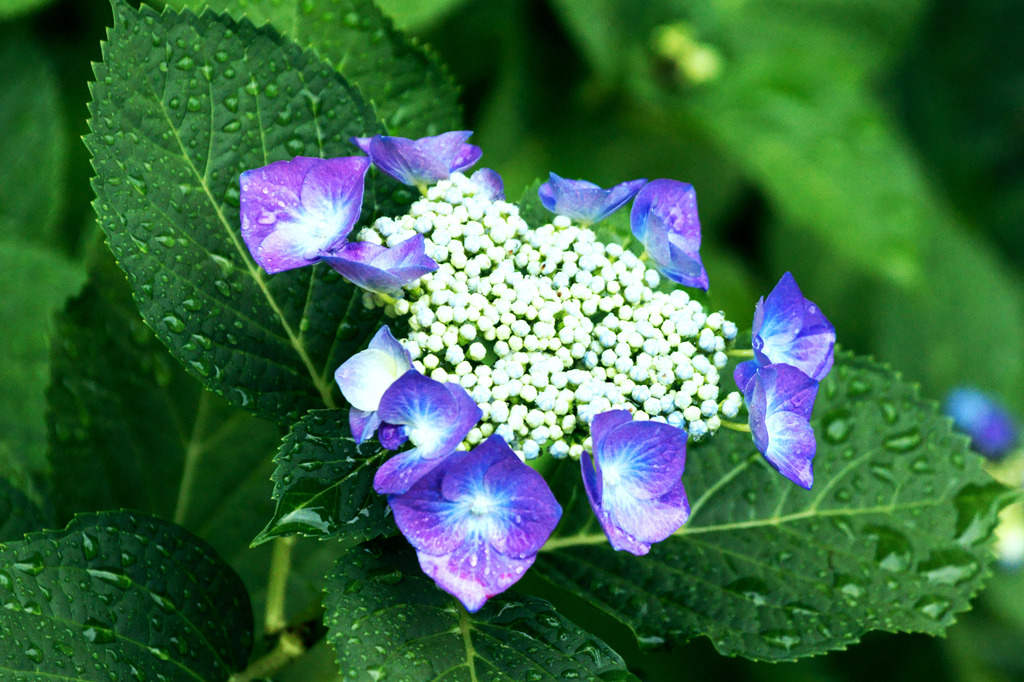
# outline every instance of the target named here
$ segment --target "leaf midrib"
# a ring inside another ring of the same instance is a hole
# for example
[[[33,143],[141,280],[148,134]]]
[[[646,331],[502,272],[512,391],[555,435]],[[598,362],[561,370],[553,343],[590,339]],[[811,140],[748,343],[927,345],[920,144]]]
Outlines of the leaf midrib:
[[[223,212],[220,204],[216,201],[204,176],[200,172],[187,152],[178,131],[148,74],[143,74],[145,81],[151,95],[158,105],[160,112],[173,134],[180,151],[180,157],[184,159],[188,167],[205,194],[217,217],[245,265],[249,275],[255,282],[283,328],[290,344],[307,370],[310,378],[327,407],[332,408],[336,406],[329,386],[322,381],[300,337],[296,335],[276,299],[268,288],[259,270],[247,255],[246,250],[240,240],[240,235],[235,233]],[[260,131],[262,151],[266,161],[267,152],[262,121],[257,114],[257,124]],[[211,107],[211,118],[213,104],[212,81],[208,81],[209,100]],[[312,114],[317,125],[319,145],[319,118],[315,111]],[[248,53],[246,49],[244,59],[248,65]],[[210,130],[211,140],[215,134],[212,126]],[[254,97],[258,108],[258,95]],[[253,74],[250,68],[250,79]]]

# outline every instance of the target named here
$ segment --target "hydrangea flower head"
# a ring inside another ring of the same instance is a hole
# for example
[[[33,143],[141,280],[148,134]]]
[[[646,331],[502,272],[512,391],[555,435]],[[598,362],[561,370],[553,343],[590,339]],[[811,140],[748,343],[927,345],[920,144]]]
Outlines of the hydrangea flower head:
[[[377,470],[374,481],[374,489],[381,494],[402,493],[454,451],[482,416],[481,410],[463,388],[457,384],[440,382],[424,376],[415,370],[410,370],[395,381],[382,395],[377,411],[378,418],[387,425],[404,427],[399,435],[389,432],[382,440],[382,445],[398,447],[407,439],[413,447],[390,458]]]
[[[613,548],[639,555],[648,553],[652,544],[667,538],[685,523],[689,515],[689,506],[681,479],[685,464],[687,433],[681,429],[664,423],[648,421],[634,421],[627,410],[613,410],[596,415],[592,424],[594,456],[584,451],[581,461],[584,486],[591,505]]]
[[[240,205],[242,237],[255,261],[271,274],[315,263],[324,253],[342,247],[360,214],[364,187],[364,179],[369,163],[364,157],[346,157],[330,159],[297,157],[289,161],[278,161],[260,168],[243,172],[240,178]]]
[[[503,591],[516,582],[533,563],[538,552],[555,528],[561,516],[561,509],[541,475],[521,461],[500,437],[492,436],[470,451],[457,453],[446,459],[445,464],[428,472],[404,493],[389,495],[388,500],[399,529],[416,550],[421,567],[439,586],[459,599],[468,611],[475,612],[492,596]]]
[[[834,361],[835,329],[819,308],[804,297],[792,274],[787,271],[767,297],[759,300],[755,307],[752,344],[756,359],[743,363],[744,369],[737,368],[737,382],[741,391],[746,386],[740,383],[742,376],[748,381],[756,367],[771,364],[785,363],[802,371],[815,381],[821,381],[831,369]]]
[[[618,184],[611,188],[604,189],[589,181],[564,179],[551,171],[549,181],[539,186],[538,193],[545,208],[557,214],[566,216],[584,225],[589,225],[600,221],[612,214],[635,196],[642,186],[646,183],[646,179],[639,179]]]
[[[460,171],[470,168],[482,157],[482,149],[465,141],[472,135],[472,131],[453,131],[434,136],[420,138],[415,140],[399,137],[377,135],[373,137],[355,137],[350,140],[370,157],[373,164],[402,183],[422,187],[449,178],[452,172]]]
[[[412,368],[412,359],[408,351],[393,336],[385,324],[372,338],[367,348],[346,360],[335,372],[335,380],[345,398],[351,406],[349,417],[353,437],[357,444],[361,443],[372,435],[381,423],[376,414],[382,395],[395,381]]]
[[[813,483],[812,461],[816,450],[816,441],[809,421],[819,384],[802,371],[788,364],[773,364],[758,368],[743,390],[749,413],[749,423],[755,445],[773,467],[792,481],[809,490]]]
[[[322,259],[346,278],[363,289],[382,294],[391,294],[438,268],[438,264],[425,254],[423,235],[415,235],[392,247],[386,247],[370,242],[354,242],[346,244],[333,254],[324,255]]]
[[[708,290],[708,277],[700,257],[701,230],[698,216],[695,190],[690,184],[667,179],[659,179],[649,183],[640,190],[633,205],[630,218],[633,235],[644,245],[647,252],[664,276],[683,285]]]
[[[943,403],[943,409],[946,414],[952,417],[956,428],[971,437],[973,449],[990,459],[1000,459],[1018,444],[1019,431],[1015,420],[993,396],[974,388],[963,386],[955,389],[948,394]]]
[[[720,371],[728,364],[726,350],[738,331],[720,312],[709,312],[680,288],[667,293],[658,289],[662,278],[655,268],[618,244],[603,244],[591,228],[576,224],[566,215],[553,216],[550,223],[530,227],[513,204],[497,198],[477,178],[457,173],[427,189],[405,216],[381,218],[358,232],[357,239],[389,247],[421,234],[428,254],[439,268],[387,297],[370,292],[363,294],[364,306],[382,308],[384,315],[398,319],[409,329],[403,343],[412,355],[414,369],[438,381],[460,383],[482,409],[482,421],[465,436],[470,448],[496,433],[524,460],[542,455],[579,458],[589,445],[594,416],[612,410],[629,410],[639,420],[647,418],[684,429],[694,441],[712,435],[722,426],[721,415],[734,416],[742,403],[742,395],[720,391]]]

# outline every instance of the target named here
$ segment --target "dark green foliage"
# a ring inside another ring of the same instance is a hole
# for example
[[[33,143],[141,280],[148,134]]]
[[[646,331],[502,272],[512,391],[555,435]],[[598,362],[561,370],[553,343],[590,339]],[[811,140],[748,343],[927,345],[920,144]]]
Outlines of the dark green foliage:
[[[6,399],[0,414],[0,472],[32,496],[47,468],[45,456],[46,425],[44,420],[45,408],[45,390],[49,375],[47,342],[52,316],[66,298],[79,288],[84,277],[83,269],[50,250],[13,241],[0,241],[0,304],[0,382],[0,392]]]
[[[23,541],[0,545],[0,625],[0,648],[5,654],[0,669],[5,678],[24,680],[192,680],[207,682],[227,679],[232,672],[244,668],[252,642],[252,617],[248,596],[237,576],[205,543],[177,527],[155,518],[124,512],[77,516],[65,530],[33,533]]]
[[[868,360],[844,356],[821,386],[812,423],[818,438],[814,487],[806,492],[777,473],[755,450],[748,435],[725,431],[689,452],[683,480],[692,504],[691,520],[673,537],[654,546],[644,558],[611,550],[593,518],[578,483],[551,551],[542,554],[534,568],[555,583],[575,591],[632,627],[643,645],[675,644],[700,634],[709,636],[719,653],[771,660],[788,660],[847,646],[871,629],[942,634],[982,584],[990,556],[987,545],[999,508],[1009,501],[1006,490],[983,473],[961,437],[952,433],[947,419],[891,371]]]
[[[517,682],[524,680],[605,679],[621,680],[625,669],[622,659],[603,642],[557,614],[549,604],[537,598],[508,592],[491,599],[478,613],[468,614],[454,598],[439,589],[421,573],[409,548],[390,543],[384,551],[358,547],[342,556],[327,579],[325,623],[329,629],[328,640],[337,652],[342,675],[353,678],[364,676],[414,680],[505,680]]]
[[[264,417],[288,422],[312,407],[332,406],[337,396],[331,373],[374,330],[376,316],[362,310],[358,291],[324,265],[268,276],[252,261],[241,239],[238,210],[240,172],[297,155],[329,157],[350,154],[349,137],[382,130],[360,95],[311,51],[303,51],[271,30],[207,13],[198,18],[190,13],[136,11],[116,1],[115,22],[92,88],[92,134],[87,138],[96,171],[97,214],[120,266],[126,271],[142,315],[188,371],[233,404]]]
[[[259,544],[282,535],[300,534],[321,539],[338,538],[348,541],[364,541],[393,530],[385,497],[374,492],[372,484],[376,470],[392,453],[381,448],[373,438],[359,447],[351,438],[347,410],[317,410],[309,413],[293,426],[275,458],[274,487],[273,497],[278,502],[273,518],[253,543]]]
[[[70,302],[58,317],[51,359],[52,379],[48,390],[50,461],[55,473],[52,480],[58,514],[62,524],[76,512],[123,507],[147,511],[199,531],[217,513],[219,504],[244,484],[254,469],[265,471],[278,440],[278,428],[227,405],[186,374],[138,317],[120,272],[111,265],[95,272],[82,293]],[[264,495],[270,486],[262,483]]]
[[[0,479],[0,542],[20,540],[25,533],[40,529],[44,524],[44,515],[37,505],[30,500],[18,489],[5,479]]]
[[[57,77],[47,57],[36,44],[9,29],[0,31],[0,125],[0,138],[5,141],[0,147],[0,239],[12,238],[55,246],[56,225],[62,211],[65,193],[65,125],[63,113],[60,109]]]
[[[429,49],[394,28],[391,22],[371,0],[172,0],[171,5],[199,10],[205,7],[237,17],[244,15],[258,25],[267,22],[300,45],[314,48],[320,56],[327,60],[370,101],[389,134],[412,138],[433,135],[461,128],[461,112],[454,83]]]

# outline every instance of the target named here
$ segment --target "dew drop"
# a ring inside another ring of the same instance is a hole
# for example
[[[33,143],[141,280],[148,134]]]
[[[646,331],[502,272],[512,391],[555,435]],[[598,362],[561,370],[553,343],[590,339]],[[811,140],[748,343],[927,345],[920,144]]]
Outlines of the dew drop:
[[[850,411],[843,409],[832,412],[826,416],[823,421],[825,439],[831,443],[838,444],[846,441],[852,430],[853,426]]]
[[[183,320],[176,316],[172,315],[167,315],[161,320],[169,331],[173,333],[179,333],[183,332],[186,326]]]
[[[920,432],[916,427],[906,431],[896,434],[885,439],[883,444],[886,449],[893,452],[904,453],[911,451],[919,447],[922,442],[922,437]]]

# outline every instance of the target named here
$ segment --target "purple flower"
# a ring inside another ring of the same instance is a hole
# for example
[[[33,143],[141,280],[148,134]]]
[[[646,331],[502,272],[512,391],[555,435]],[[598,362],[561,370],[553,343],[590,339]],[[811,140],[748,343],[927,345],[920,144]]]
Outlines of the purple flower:
[[[443,383],[426,377],[414,370],[410,370],[395,381],[382,395],[377,411],[378,418],[389,427],[385,445],[399,446],[407,439],[413,445],[412,449],[397,454],[386,462],[376,471],[373,488],[380,494],[402,494],[419,479],[452,453],[482,416],[482,412],[463,387],[454,383]],[[392,429],[398,425],[404,429],[399,433],[393,433]]]
[[[814,484],[811,462],[816,450],[815,436],[809,422],[819,383],[802,371],[787,364],[772,364],[758,368],[744,388],[744,397],[749,411],[749,423],[755,445],[773,467],[792,481],[808,489]]]
[[[999,403],[993,396],[971,387],[958,387],[948,394],[943,405],[943,411],[953,418],[955,428],[970,436],[972,448],[989,459],[998,460],[1018,444],[1018,430],[1015,420]]]
[[[458,452],[445,460],[445,465],[428,472],[403,494],[389,495],[388,500],[399,529],[416,550],[421,567],[441,588],[456,596],[470,613],[479,610],[488,598],[505,590],[521,578],[558,523],[562,511],[542,476],[520,460],[500,437],[495,434],[469,452]]]
[[[363,197],[364,179],[369,163],[363,156],[328,159],[297,157],[290,161],[279,161],[260,168],[243,172],[240,177],[240,208],[242,237],[255,261],[271,274],[311,264],[319,260],[322,252],[336,249],[342,245],[359,216]]]
[[[383,326],[375,335],[366,349],[352,356],[335,371],[335,380],[343,395],[351,406],[349,417],[353,437],[357,444],[362,443],[373,434],[381,423],[376,414],[382,395],[395,381],[412,368],[411,355],[393,336],[387,326]]]
[[[689,506],[681,480],[685,465],[687,433],[683,430],[663,423],[648,421],[634,421],[627,410],[613,410],[596,415],[591,427],[594,455],[584,452],[581,458],[582,476],[588,499],[613,548],[627,551],[639,556],[648,553],[652,544],[667,538],[684,524],[689,515]]]
[[[609,189],[604,189],[589,181],[564,179],[551,171],[549,181],[539,186],[538,193],[545,208],[559,215],[564,215],[585,225],[596,223],[612,214],[633,198],[645,183],[647,179],[639,179],[621,183]]]
[[[482,196],[492,201],[501,200],[505,199],[503,180],[497,172],[489,168],[483,168],[473,173],[469,180],[476,184],[479,189]]]
[[[482,150],[477,146],[465,142],[473,132],[469,131],[454,131],[435,136],[413,139],[378,135],[371,138],[355,137],[350,140],[369,156],[374,165],[404,184],[422,187],[449,178],[452,172],[461,171],[474,165],[482,157]]]
[[[683,285],[708,290],[708,277],[699,255],[701,236],[694,188],[689,184],[667,179],[659,179],[649,183],[640,190],[633,204],[630,218],[633,235],[644,245],[647,252],[660,271],[668,278]]]
[[[426,255],[424,235],[417,234],[390,248],[367,242],[353,242],[346,244],[334,253],[322,255],[322,259],[342,275],[363,289],[383,294],[393,294],[406,285],[416,281],[425,274],[439,269],[437,263]]]
[[[815,381],[821,381],[831,369],[834,359],[835,331],[833,326],[816,305],[804,297],[793,276],[787,271],[768,297],[759,300],[756,305],[752,329],[753,335],[752,344],[756,359],[741,364],[736,368],[734,376],[740,389],[745,391],[745,386],[757,367],[781,363],[793,366],[802,371]]]

